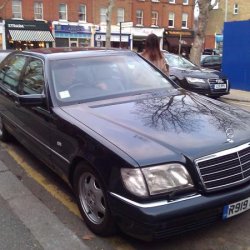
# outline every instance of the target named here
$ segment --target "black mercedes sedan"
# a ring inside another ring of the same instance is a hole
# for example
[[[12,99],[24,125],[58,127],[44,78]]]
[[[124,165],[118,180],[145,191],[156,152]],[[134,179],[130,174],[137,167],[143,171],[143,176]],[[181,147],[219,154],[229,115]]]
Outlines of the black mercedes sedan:
[[[180,88],[159,70],[132,51],[109,49],[88,49],[77,51],[69,49],[45,49],[11,53],[0,65],[0,139],[5,142],[15,138],[62,178],[72,187],[85,223],[95,233],[102,236],[111,235],[119,228],[128,235],[144,240],[152,240],[168,238],[174,235],[203,227],[222,220],[226,220],[248,210],[250,206],[250,113],[246,111],[198,94]]]
[[[165,59],[169,65],[170,73],[171,78],[181,87],[194,92],[212,97],[217,98],[223,95],[229,94],[230,90],[230,85],[228,79],[222,72],[212,69],[206,68],[202,68],[195,65],[185,58],[175,54],[164,52]]]

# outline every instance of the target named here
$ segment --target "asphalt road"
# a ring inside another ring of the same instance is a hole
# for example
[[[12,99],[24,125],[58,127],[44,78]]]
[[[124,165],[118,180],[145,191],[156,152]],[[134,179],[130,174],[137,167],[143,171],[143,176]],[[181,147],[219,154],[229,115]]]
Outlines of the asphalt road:
[[[250,239],[249,235],[250,221],[250,212],[246,212],[227,221],[213,225],[202,230],[196,231],[167,240],[159,242],[147,243],[135,240],[121,233],[109,238],[102,238],[92,234],[87,228],[81,218],[75,202],[74,197],[69,187],[51,171],[35,158],[18,143],[14,142],[10,144],[1,143],[0,148],[0,160],[7,166],[10,171],[33,196],[44,205],[41,212],[47,211],[54,216],[53,225],[62,227],[72,236],[70,240],[80,241],[84,244],[82,248],[72,246],[70,249],[80,249],[109,250],[131,250],[135,249],[142,250],[152,249],[157,250],[176,249],[180,250],[211,249],[225,250],[250,249]],[[26,218],[17,213],[14,217],[10,212],[13,207],[9,207],[0,196],[0,220],[1,224],[0,239],[0,249],[45,249],[44,245],[39,243],[37,239],[41,238],[46,242],[46,234],[41,230],[27,229],[25,220]],[[250,103],[240,102],[233,102],[233,105],[238,105],[250,111]],[[20,244],[15,247],[11,243],[13,234],[20,238]],[[16,201],[15,206],[16,210],[24,202],[22,199]],[[55,234],[53,237],[55,241],[63,241],[60,235]],[[32,212],[29,217],[30,222],[34,220]],[[10,226],[14,227],[14,231],[10,231]],[[55,250],[60,248],[46,248]],[[46,213],[44,218],[46,221]],[[221,97],[221,101],[224,101]]]

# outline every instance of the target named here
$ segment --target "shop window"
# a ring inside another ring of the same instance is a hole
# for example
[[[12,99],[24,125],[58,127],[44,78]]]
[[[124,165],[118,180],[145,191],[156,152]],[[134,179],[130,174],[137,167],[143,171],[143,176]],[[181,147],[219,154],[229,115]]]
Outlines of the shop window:
[[[69,39],[67,38],[55,38],[56,47],[69,47]]]
[[[12,18],[20,18],[21,20],[22,16],[22,4],[21,0],[12,0]]]
[[[86,21],[86,5],[82,4],[80,4],[79,7],[79,21],[87,22]]]
[[[117,21],[118,25],[120,22],[124,22],[124,12],[125,12],[124,8],[118,8],[117,11]]]
[[[106,20],[107,8],[100,8],[100,23],[106,23]]]
[[[158,26],[158,12],[156,11],[152,11],[152,26]]]
[[[170,12],[169,15],[168,27],[174,27],[174,23],[175,15],[173,12]]]
[[[68,19],[67,14],[67,4],[59,4],[59,20],[67,20]]]
[[[187,13],[183,13],[182,16],[182,28],[187,28],[188,26],[187,27],[188,18],[188,14]]]
[[[234,5],[234,10],[233,14],[236,15],[237,15],[239,11],[238,4],[236,2]]]
[[[137,10],[136,13],[136,25],[142,26],[143,24],[143,10]]]
[[[41,2],[34,2],[34,19],[37,20],[43,20],[43,3]]]
[[[41,60],[39,59],[35,59],[30,60],[24,71],[24,75],[22,79],[23,86],[22,87],[22,93],[23,95],[32,94],[41,94],[44,88],[44,81],[43,68],[43,64]]]

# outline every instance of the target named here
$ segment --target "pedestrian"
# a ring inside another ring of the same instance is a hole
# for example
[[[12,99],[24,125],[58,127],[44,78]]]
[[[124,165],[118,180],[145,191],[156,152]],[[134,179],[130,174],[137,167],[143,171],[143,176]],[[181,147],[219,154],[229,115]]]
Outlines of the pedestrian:
[[[151,33],[153,34],[148,35],[145,42],[145,47],[142,53],[139,54],[142,56],[153,64],[158,68],[164,73],[167,75],[169,75],[169,66],[166,61],[163,54],[160,50],[160,46],[158,38],[155,34]]]

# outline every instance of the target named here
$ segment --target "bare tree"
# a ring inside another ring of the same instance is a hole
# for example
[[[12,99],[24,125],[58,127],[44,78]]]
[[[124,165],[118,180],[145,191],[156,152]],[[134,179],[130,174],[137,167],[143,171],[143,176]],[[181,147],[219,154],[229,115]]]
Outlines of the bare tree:
[[[112,16],[112,12],[114,5],[114,1],[116,0],[109,0],[108,2],[108,6],[106,16],[106,48],[110,48],[111,46],[111,28]]]
[[[221,1],[219,0],[213,0],[215,1],[207,0],[196,0],[196,4],[198,5],[199,11],[197,26],[195,29],[195,36],[192,48],[190,54],[190,60],[197,65],[200,65],[201,52],[202,52],[205,35],[206,30],[209,16],[209,12]],[[212,2],[214,3],[212,5],[211,1]]]

